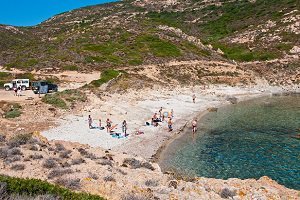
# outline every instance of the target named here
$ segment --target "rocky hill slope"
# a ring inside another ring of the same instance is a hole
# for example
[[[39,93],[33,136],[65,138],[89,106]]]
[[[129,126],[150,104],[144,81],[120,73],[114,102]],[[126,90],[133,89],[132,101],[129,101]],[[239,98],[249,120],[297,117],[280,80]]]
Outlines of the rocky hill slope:
[[[166,0],[162,1],[142,0],[126,0],[120,2],[88,7],[60,14],[34,27],[24,27],[0,26],[0,65],[26,69],[56,68],[80,70],[101,69],[107,67],[122,67],[137,66],[145,64],[159,64],[174,61],[201,60],[249,62],[288,58],[293,65],[293,70],[299,70],[299,61],[300,5],[298,0],[274,0],[266,1],[262,0],[250,1],[246,0],[236,1],[204,0],[200,1],[190,0]]]

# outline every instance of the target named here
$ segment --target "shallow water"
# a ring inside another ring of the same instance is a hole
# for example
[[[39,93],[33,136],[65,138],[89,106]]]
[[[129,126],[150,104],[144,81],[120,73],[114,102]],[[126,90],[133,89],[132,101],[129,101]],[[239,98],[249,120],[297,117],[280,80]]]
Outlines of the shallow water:
[[[191,129],[187,129],[185,135],[179,139],[175,141],[163,152],[160,164],[163,170],[173,170],[184,175],[199,176],[225,179],[230,178],[259,178],[263,176],[268,176],[287,187],[300,190],[300,140],[290,137],[300,133],[300,95],[294,95],[292,96],[280,96],[266,97],[244,102],[238,104],[220,108],[217,112],[208,114],[203,117],[199,124],[197,135],[193,138],[191,133]]]

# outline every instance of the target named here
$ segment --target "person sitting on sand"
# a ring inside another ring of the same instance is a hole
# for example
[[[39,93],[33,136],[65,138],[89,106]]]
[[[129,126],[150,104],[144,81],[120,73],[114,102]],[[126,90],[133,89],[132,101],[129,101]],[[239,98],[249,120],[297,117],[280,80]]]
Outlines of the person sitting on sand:
[[[111,131],[112,121],[108,118],[106,121],[107,134],[108,133]]]
[[[127,123],[125,119],[122,124],[122,132],[125,133],[125,137],[127,134]]]
[[[88,118],[89,129],[90,129],[94,128],[92,126],[92,121],[93,121],[91,117],[91,115],[89,115]]]
[[[160,120],[157,115],[157,113],[155,113],[153,117],[153,121],[155,122],[159,122]]]
[[[197,120],[195,119],[192,123],[192,130],[193,134],[195,134],[197,130]]]
[[[195,103],[196,96],[197,95],[193,94],[192,99],[193,99],[193,103]]]
[[[171,117],[169,117],[168,124],[169,131],[170,133],[173,129],[172,128],[172,121]]]

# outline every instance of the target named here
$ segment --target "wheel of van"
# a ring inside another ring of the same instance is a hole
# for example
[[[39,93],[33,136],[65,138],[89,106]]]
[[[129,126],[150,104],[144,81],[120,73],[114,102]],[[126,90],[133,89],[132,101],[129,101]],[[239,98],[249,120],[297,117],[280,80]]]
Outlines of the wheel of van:
[[[23,91],[27,90],[26,89],[26,86],[22,86],[21,89]]]
[[[6,91],[9,91],[10,89],[9,85],[8,87],[7,85],[5,88]]]

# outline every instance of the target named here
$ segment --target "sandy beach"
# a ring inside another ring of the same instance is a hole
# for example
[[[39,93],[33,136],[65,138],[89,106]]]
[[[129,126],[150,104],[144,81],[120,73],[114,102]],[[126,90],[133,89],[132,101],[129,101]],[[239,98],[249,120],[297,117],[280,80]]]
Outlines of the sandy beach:
[[[199,87],[189,88],[177,88],[170,90],[165,90],[161,89],[154,91],[147,90],[139,92],[131,91],[125,94],[116,94],[103,96],[101,99],[95,96],[91,96],[89,104],[80,115],[71,115],[59,119],[57,123],[59,125],[41,133],[50,140],[61,140],[81,143],[90,145],[92,147],[99,147],[142,157],[149,160],[155,155],[160,148],[165,145],[178,135],[184,126],[189,126],[193,118],[197,117],[201,113],[212,107],[217,108],[221,106],[230,104],[227,97],[235,97],[240,101],[249,99],[278,92],[282,92],[282,88],[276,87],[266,87],[264,88],[257,86],[249,88],[222,86],[213,86],[208,89],[204,89]],[[158,113],[159,107],[163,107],[163,112],[170,112],[172,108],[174,110],[173,127],[173,131],[169,133],[166,121],[159,124],[159,127],[149,126],[145,126],[146,122],[149,122],[154,113]],[[115,132],[123,135],[119,138],[113,137],[105,130],[99,130],[99,118],[102,122],[102,126],[105,126],[107,117],[111,120],[116,127]],[[126,120],[128,124],[128,130],[129,136],[125,137],[122,131],[122,120]],[[92,116],[94,129],[88,129],[88,115]],[[192,102],[192,94],[197,94],[196,103]],[[145,134],[135,135],[136,131],[141,131]]]

